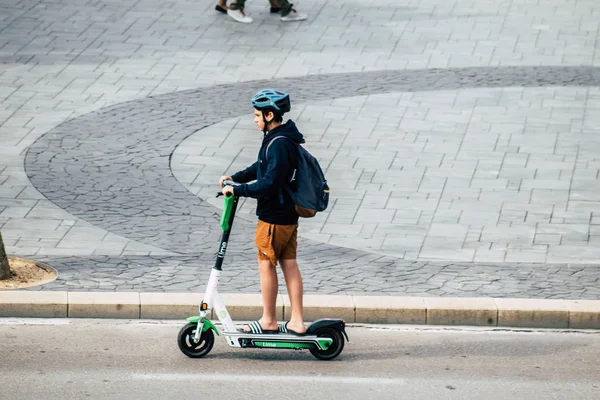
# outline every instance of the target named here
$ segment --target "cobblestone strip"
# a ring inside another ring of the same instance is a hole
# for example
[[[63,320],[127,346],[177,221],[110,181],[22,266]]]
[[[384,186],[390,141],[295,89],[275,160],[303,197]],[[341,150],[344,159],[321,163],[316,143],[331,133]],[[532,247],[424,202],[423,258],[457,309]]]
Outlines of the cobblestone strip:
[[[519,298],[568,299],[600,299],[600,285],[597,265],[571,264],[529,264],[495,263],[483,264],[427,262],[405,262],[389,257],[383,257],[351,250],[344,252],[343,259],[334,252],[325,257],[321,251],[317,257],[312,250],[303,249],[299,255],[306,293],[345,295],[386,295]],[[190,292],[204,292],[215,254],[201,254],[197,256],[130,256],[119,258],[104,257],[78,258],[48,258],[41,260],[57,268],[60,274],[57,281],[30,290],[109,291]],[[225,293],[260,293],[260,284],[253,253],[245,257],[228,257],[221,280],[220,290]],[[285,286],[281,284],[281,290],[285,292]]]

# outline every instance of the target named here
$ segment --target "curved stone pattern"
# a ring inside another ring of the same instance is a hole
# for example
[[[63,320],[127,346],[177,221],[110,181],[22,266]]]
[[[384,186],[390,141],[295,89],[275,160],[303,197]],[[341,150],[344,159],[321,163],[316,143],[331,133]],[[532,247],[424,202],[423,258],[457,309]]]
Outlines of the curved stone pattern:
[[[67,122],[46,134],[30,147],[25,159],[28,176],[38,190],[57,205],[95,225],[128,238],[182,254],[181,258],[139,258],[107,259],[108,265],[118,266],[136,275],[136,265],[145,265],[144,274],[155,267],[157,272],[153,280],[167,283],[162,277],[163,265],[204,265],[213,262],[219,235],[218,211],[191,194],[176,181],[169,168],[169,157],[178,143],[198,130],[222,120],[248,113],[248,99],[258,87],[284,85],[299,102],[402,91],[442,90],[479,87],[598,86],[600,82],[600,69],[581,67],[507,67],[377,72],[310,76],[278,81],[254,81],[168,94],[112,106]],[[306,241],[301,248],[299,256],[309,267],[308,274],[335,269],[335,273],[324,273],[333,292],[359,292],[453,294],[452,286],[442,290],[440,285],[422,280],[443,272],[429,263],[410,263],[397,259]],[[473,282],[472,291],[455,290],[455,295],[513,295],[523,294],[550,297],[571,287],[560,280],[551,285],[552,291],[536,287],[534,282],[512,292],[499,292],[482,290],[488,283],[493,285],[494,279],[473,270],[465,279]],[[237,220],[228,257],[232,270],[255,264],[255,251],[252,241],[254,225]],[[237,290],[243,290],[243,283],[256,290],[255,271],[250,271],[255,280],[238,280]],[[53,265],[59,264],[66,268],[81,261],[55,259]],[[571,291],[571,296],[598,297],[577,289]],[[144,284],[136,286],[127,280],[128,284],[115,285],[115,290],[131,286],[140,289]],[[80,288],[95,288],[94,281],[78,283]],[[415,280],[397,275],[415,271]],[[68,279],[68,273],[60,267],[61,276],[67,275],[61,283]],[[579,289],[577,278],[569,280]],[[456,265],[443,267],[452,271]]]
[[[350,97],[296,104],[290,115],[306,135],[305,147],[319,158],[332,190],[329,208],[315,218],[302,220],[299,233],[302,237],[330,244],[416,261],[567,263],[591,263],[600,258],[598,196],[599,191],[597,157],[600,146],[598,120],[593,116],[600,113],[599,88],[561,87],[511,87],[392,93]],[[223,200],[214,198],[215,178],[223,172],[242,169],[253,162],[261,138],[250,113],[203,128],[180,143],[171,156],[171,169],[175,177],[192,193],[218,208],[222,208]],[[238,210],[236,217],[255,222],[255,201],[247,200]]]
[[[542,86],[597,86],[600,82],[600,68],[507,67],[503,68],[473,68],[441,70],[391,71],[310,76],[279,81],[255,81],[175,93],[121,104],[68,121],[40,138],[28,151],[25,162],[28,175],[35,187],[55,204],[95,225],[137,241],[181,253],[194,253],[206,246],[213,247],[216,239],[214,219],[218,217],[214,208],[206,206],[177,182],[169,168],[169,157],[177,144],[197,130],[225,119],[249,112],[248,100],[257,87],[285,85],[294,95],[294,101],[319,100],[365,94],[377,94],[398,91],[446,90],[473,87]],[[246,238],[252,227],[244,226]],[[241,233],[239,223],[236,232]]]

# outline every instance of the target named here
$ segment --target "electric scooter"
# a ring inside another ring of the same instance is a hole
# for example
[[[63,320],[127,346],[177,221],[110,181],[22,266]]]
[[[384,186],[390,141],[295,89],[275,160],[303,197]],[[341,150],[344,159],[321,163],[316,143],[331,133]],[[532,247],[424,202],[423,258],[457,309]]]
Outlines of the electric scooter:
[[[198,358],[206,356],[212,349],[214,344],[214,334],[221,334],[207,316],[213,308],[222,326],[222,336],[230,347],[243,348],[293,349],[297,350],[308,349],[313,356],[321,360],[331,360],[335,358],[342,352],[345,343],[344,338],[349,341],[345,328],[345,320],[325,318],[314,321],[307,329],[306,333],[301,335],[281,332],[256,334],[251,332],[245,332],[236,328],[218,292],[219,278],[222,272],[222,266],[239,199],[237,196],[227,196],[224,200],[224,206],[220,222],[223,233],[215,265],[212,269],[203,300],[199,306],[199,315],[187,318],[188,323],[181,329],[178,335],[178,346],[185,355],[192,358]],[[237,186],[235,182],[225,180],[224,185]],[[218,197],[223,194],[219,192]]]

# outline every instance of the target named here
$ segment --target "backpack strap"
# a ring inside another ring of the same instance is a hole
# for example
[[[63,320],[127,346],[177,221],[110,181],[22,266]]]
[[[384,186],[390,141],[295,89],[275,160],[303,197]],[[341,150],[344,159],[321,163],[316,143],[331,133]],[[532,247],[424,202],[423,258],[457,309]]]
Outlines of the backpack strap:
[[[284,136],[276,136],[275,138],[271,139],[265,151],[265,159],[267,158],[268,152],[269,149],[272,143],[276,140],[282,138],[290,140],[294,145],[296,144],[291,138]],[[280,204],[284,204],[283,191],[280,187],[279,191],[279,198]],[[295,170],[294,172],[294,178],[295,176]]]
[[[287,139],[293,142],[294,141],[290,138],[285,136],[277,136],[271,140],[267,146],[265,153],[265,159],[266,159],[268,152],[269,149],[272,143],[276,140],[282,138]]]

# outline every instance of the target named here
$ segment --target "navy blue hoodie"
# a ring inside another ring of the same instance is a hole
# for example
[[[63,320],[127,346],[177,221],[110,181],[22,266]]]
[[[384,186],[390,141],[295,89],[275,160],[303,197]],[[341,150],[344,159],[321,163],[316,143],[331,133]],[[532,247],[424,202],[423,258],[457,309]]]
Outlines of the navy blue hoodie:
[[[288,225],[298,224],[298,217],[294,204],[290,197],[282,187],[288,183],[297,164],[297,153],[296,144],[304,143],[304,137],[298,130],[295,124],[291,119],[284,124],[280,125],[267,133],[264,138],[258,154],[258,160],[248,168],[231,176],[232,180],[243,184],[234,188],[234,194],[238,196],[257,198],[257,207],[256,214],[260,220],[271,224]],[[278,136],[285,136],[293,140],[281,138],[276,140],[270,145],[267,157],[265,155],[267,147],[273,138]],[[257,180],[251,183],[246,182]]]

